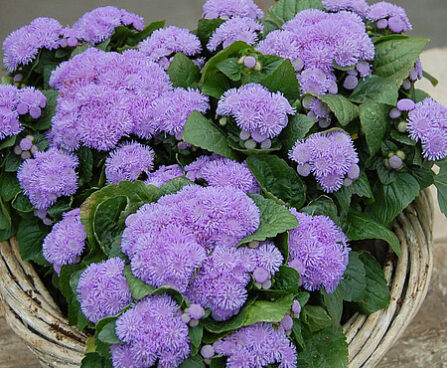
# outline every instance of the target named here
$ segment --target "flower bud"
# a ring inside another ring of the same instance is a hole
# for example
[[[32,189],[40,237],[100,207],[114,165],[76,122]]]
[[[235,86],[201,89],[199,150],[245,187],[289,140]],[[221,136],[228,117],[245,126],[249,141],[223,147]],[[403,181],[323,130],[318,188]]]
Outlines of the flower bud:
[[[400,133],[406,133],[407,131],[407,123],[404,121],[402,121],[398,124],[397,129]]]
[[[253,139],[248,139],[250,140],[245,141],[244,145],[246,149],[255,149],[257,144],[256,143]]]
[[[249,69],[251,69],[255,67],[257,63],[257,61],[255,57],[251,56],[246,56],[244,60],[243,61],[244,65]]]

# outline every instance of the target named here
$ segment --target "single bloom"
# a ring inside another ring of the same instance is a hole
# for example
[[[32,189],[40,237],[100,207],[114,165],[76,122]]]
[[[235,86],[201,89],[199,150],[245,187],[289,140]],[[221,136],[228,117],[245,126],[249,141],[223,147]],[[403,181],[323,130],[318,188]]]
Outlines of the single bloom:
[[[264,12],[251,0],[207,0],[203,7],[203,18],[208,19],[213,19],[218,18],[225,19],[229,19],[236,16],[241,17],[248,17],[252,19],[259,19],[264,17]]]
[[[386,1],[382,1],[374,4],[370,6],[367,14],[367,18],[372,21],[377,22],[378,27],[381,21],[382,24],[380,28],[390,28],[393,32],[398,33],[410,31],[412,27],[407,15],[405,9],[401,7]]]
[[[81,310],[88,319],[95,324],[100,320],[104,318],[116,315],[125,307],[130,304],[132,298],[129,287],[123,272],[125,264],[123,260],[119,258],[111,258],[106,261],[89,265],[81,275],[77,287],[78,298],[81,306]]]
[[[368,14],[369,7],[368,3],[364,0],[323,0],[322,2],[325,9],[336,12],[344,10],[348,10],[353,12],[359,15],[364,18]]]

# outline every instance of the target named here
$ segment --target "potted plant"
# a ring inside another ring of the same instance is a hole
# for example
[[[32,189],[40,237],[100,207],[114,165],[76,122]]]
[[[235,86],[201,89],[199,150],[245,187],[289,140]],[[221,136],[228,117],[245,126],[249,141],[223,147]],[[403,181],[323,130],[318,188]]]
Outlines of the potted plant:
[[[373,367],[408,325],[425,297],[432,268],[432,201],[426,188],[435,183],[442,211],[447,212],[447,110],[414,85],[424,77],[436,84],[436,80],[424,71],[418,58],[429,40],[404,35],[412,27],[403,8],[383,1],[370,6],[362,0],[279,0],[266,14],[250,0],[207,0],[195,31],[155,22],[145,27],[142,17],[114,7],[101,7],[85,14],[71,27],[64,28],[56,19],[38,18],[9,35],[3,43],[4,64],[9,73],[0,84],[0,299],[8,324],[22,337],[44,366],[53,367],[287,367]]]

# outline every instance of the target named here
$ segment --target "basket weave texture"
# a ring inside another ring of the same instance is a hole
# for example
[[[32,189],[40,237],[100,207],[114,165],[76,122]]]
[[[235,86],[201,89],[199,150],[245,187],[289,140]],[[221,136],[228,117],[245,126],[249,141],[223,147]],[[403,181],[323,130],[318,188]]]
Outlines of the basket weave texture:
[[[343,326],[349,345],[349,368],[374,368],[401,335],[417,313],[426,295],[433,266],[432,248],[433,240],[432,232],[433,226],[433,205],[430,192],[426,190],[395,220],[394,231],[400,240],[402,256],[396,261],[394,256],[387,257],[384,267],[385,274],[391,293],[391,303],[387,308],[367,316],[356,314]],[[43,367],[58,368],[79,367],[85,353],[87,336],[69,324],[31,265],[21,260],[16,239],[12,238],[7,242],[0,243],[0,310],[11,328],[35,354]]]

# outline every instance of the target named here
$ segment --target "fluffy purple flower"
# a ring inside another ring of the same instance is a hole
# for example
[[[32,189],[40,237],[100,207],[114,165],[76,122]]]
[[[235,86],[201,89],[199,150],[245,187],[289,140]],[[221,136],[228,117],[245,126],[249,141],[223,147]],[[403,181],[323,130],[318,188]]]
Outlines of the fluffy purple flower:
[[[68,196],[74,194],[78,188],[77,177],[75,170],[78,164],[77,158],[70,154],[54,148],[44,152],[36,152],[33,159],[27,159],[20,167],[17,174],[18,179],[22,188],[36,209],[48,209],[60,196]]]
[[[154,172],[148,174],[148,178],[144,183],[148,185],[153,185],[159,188],[163,185],[167,183],[171,180],[175,178],[184,176],[183,169],[179,165],[175,164],[175,165],[166,166],[162,166]]]
[[[20,125],[19,119],[19,115],[16,109],[18,102],[18,89],[14,86],[1,84],[0,87],[0,141],[6,137],[15,135],[19,133],[23,130],[23,126]]]
[[[238,88],[234,88],[226,91],[219,101],[216,113],[222,116],[231,116],[235,119],[238,126],[244,131],[252,133],[259,133],[270,138],[277,136],[288,123],[288,115],[294,115],[295,111],[284,96],[280,92],[272,93],[265,87],[259,84],[251,83]]]
[[[79,208],[63,214],[63,220],[53,226],[52,230],[45,238],[42,245],[44,258],[49,262],[52,263],[55,269],[59,269],[64,265],[78,263],[85,246],[85,242],[87,235],[81,222],[80,212]]]
[[[319,95],[325,94],[331,87],[334,82],[336,82],[334,75],[330,73],[326,73],[321,70],[317,68],[308,68],[301,73],[298,79],[300,83],[301,89],[303,93],[310,93],[314,94]]]
[[[252,46],[258,39],[258,32],[263,32],[263,25],[248,17],[243,18],[236,17],[228,20],[218,27],[208,42],[207,47],[210,51],[215,51],[222,43],[222,47],[225,48],[233,43],[237,41],[243,41]]]
[[[190,354],[190,344],[188,328],[181,318],[181,313],[178,313],[179,306],[169,295],[161,295],[149,296],[141,300],[119,317],[116,324],[116,334],[125,343],[124,347],[116,345],[111,349],[113,368],[144,367],[151,367],[158,361],[158,368],[177,368]]]
[[[166,62],[167,58],[171,56],[172,54],[180,52],[188,56],[192,56],[201,52],[201,44],[199,38],[187,29],[181,28],[174,26],[170,26],[165,28],[154,31],[150,37],[142,41],[139,45],[139,51],[141,52],[153,61],[161,63],[168,67],[170,62]]]
[[[207,0],[203,7],[203,18],[208,19],[216,19],[214,18],[228,19],[234,17],[247,17],[253,19],[259,19],[264,17],[263,11],[251,0]]]
[[[221,187],[228,186],[246,193],[259,193],[260,189],[259,185],[255,178],[249,169],[246,163],[239,163],[230,159],[215,154],[211,156],[201,156],[192,163],[185,167],[186,175],[187,178],[193,181],[200,178],[205,179],[210,186],[214,186]]]
[[[447,157],[447,108],[441,105],[430,98],[426,98],[425,100],[416,104],[415,108],[407,114],[409,117],[407,125],[407,129],[411,138],[416,142],[421,141],[423,149],[423,156],[434,161]]]
[[[343,180],[347,175],[352,180],[357,179],[359,172],[357,164],[359,160],[352,139],[347,133],[340,131],[334,131],[329,133],[316,133],[310,136],[304,141],[298,141],[289,153],[289,158],[298,163],[298,172],[305,166],[310,168],[314,175],[325,191],[329,193],[337,190],[341,188],[343,184]],[[357,173],[357,175],[350,175],[351,172]]]
[[[298,41],[294,34],[294,33],[286,31],[280,30],[276,30],[269,33],[267,37],[263,40],[256,46],[256,50],[266,55],[276,55],[281,57],[285,59],[290,59],[294,65],[297,72],[301,70],[303,66],[303,62],[300,58],[301,54],[301,46]]]
[[[381,1],[370,6],[367,14],[367,18],[372,21],[387,21],[387,25],[389,29],[396,33],[406,32],[411,30],[412,26],[410,22],[406,13],[405,9],[389,2]]]
[[[275,329],[270,323],[258,323],[241,329],[229,336],[217,341],[213,345],[217,353],[228,357],[227,364],[227,368],[262,368],[270,365],[279,364],[278,368],[295,368],[297,365],[296,348],[288,338],[283,328]]]
[[[93,45],[103,41],[112,35],[115,28],[122,25],[131,26],[140,31],[144,28],[143,18],[136,15],[112,6],[107,6],[103,7],[100,7],[84,14],[80,19],[76,21],[72,28],[75,31],[79,34],[79,38]]]
[[[133,123],[129,112],[131,104],[131,99],[120,91],[101,85],[90,84],[80,89],[73,99],[61,97],[59,98],[56,113],[52,120],[53,124],[50,134],[50,139],[53,146],[60,146],[72,150],[77,148],[81,143],[88,147],[103,151],[111,149],[115,147],[121,138],[129,133],[133,130]]]
[[[123,260],[119,258],[112,258],[104,262],[91,264],[81,275],[77,288],[78,297],[82,311],[87,318],[95,324],[103,318],[115,315],[130,303],[132,299],[129,286],[123,273],[125,264]]]
[[[199,245],[193,232],[185,226],[180,226],[175,225],[168,226],[158,233],[147,233],[139,238],[133,249],[133,253],[130,257],[132,270],[135,275],[147,283],[155,287],[159,287],[166,285],[176,288],[181,292],[185,291],[188,284],[195,271],[206,257],[205,249]]]
[[[18,99],[17,112],[21,115],[28,114],[34,119],[38,119],[41,115],[41,109],[45,107],[47,99],[46,98],[41,91],[38,90],[33,87],[26,87],[19,90],[18,93]]]
[[[328,294],[333,292],[341,280],[348,264],[349,252],[348,239],[339,227],[329,218],[325,216],[311,216],[307,214],[298,212],[293,208],[289,211],[296,216],[299,222],[299,226],[291,230],[289,236],[289,249],[290,253],[289,266],[297,269],[300,274],[300,283],[306,290],[313,291],[318,290],[323,286]]]
[[[45,48],[51,50],[59,47],[59,37],[63,30],[62,25],[56,20],[52,18],[36,18],[29,24],[11,33],[5,40],[3,44],[4,64],[8,71],[12,72],[21,66],[27,65],[35,59],[40,49]]]
[[[255,249],[251,250],[252,255],[257,266],[264,269],[271,275],[278,271],[283,261],[283,257],[281,253],[272,241],[266,241],[261,243],[259,247]]]
[[[364,18],[367,14],[369,7],[368,3],[364,0],[322,0],[323,5],[327,10],[337,12],[343,10],[348,10],[353,12],[359,15]]]
[[[189,116],[194,111],[198,111],[204,114],[209,108],[209,98],[198,91],[200,90],[190,89],[187,90],[179,87],[165,93],[153,102],[150,108],[150,121],[151,125],[146,131],[144,127],[139,127],[137,132],[138,136],[147,137],[157,132],[163,132],[174,135],[180,139]]]
[[[225,320],[238,313],[240,309],[244,304],[247,298],[247,292],[245,288],[250,281],[250,274],[254,269],[254,263],[252,259],[248,254],[249,250],[242,248],[227,248],[219,247],[204,261],[201,267],[191,282],[185,294],[190,301],[211,309],[212,317],[216,320],[220,321]]]
[[[125,180],[134,181],[143,173],[148,173],[153,169],[154,152],[150,147],[134,142],[129,142],[123,145],[122,145],[110,154],[105,163],[105,173],[108,183],[118,183]]]

